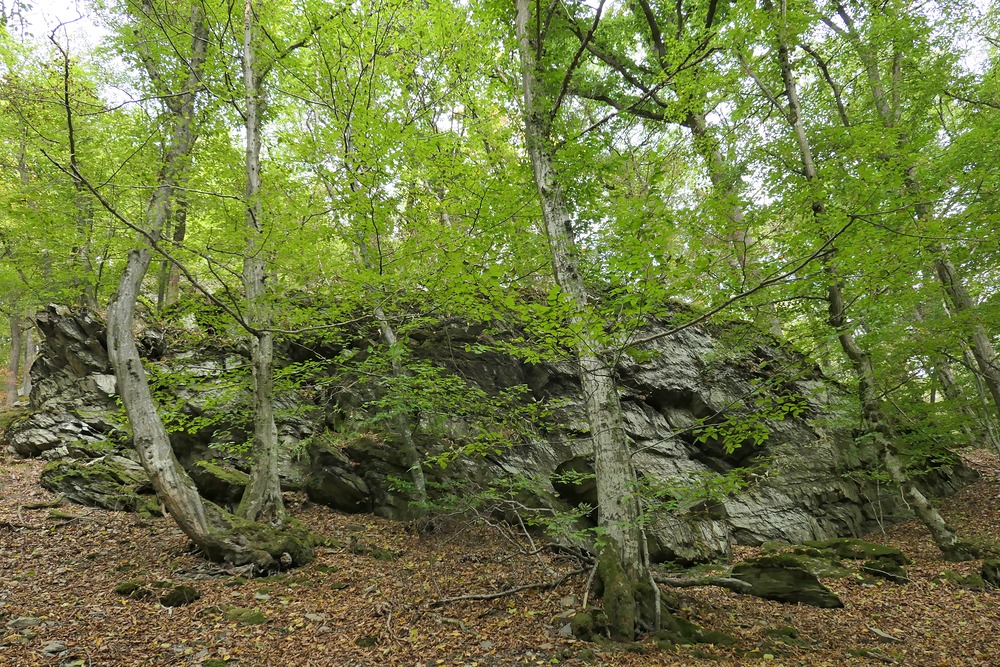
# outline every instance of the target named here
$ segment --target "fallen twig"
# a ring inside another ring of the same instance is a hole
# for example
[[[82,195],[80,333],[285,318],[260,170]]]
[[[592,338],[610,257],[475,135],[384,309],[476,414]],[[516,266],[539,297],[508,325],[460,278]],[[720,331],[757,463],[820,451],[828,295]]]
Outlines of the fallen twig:
[[[64,496],[61,494],[52,500],[30,503],[25,503],[20,505],[21,509],[32,510],[56,508],[64,501]]]
[[[434,608],[455,602],[475,600],[491,600],[511,595],[528,590],[549,590],[558,586],[574,576],[587,572],[589,568],[579,568],[550,581],[523,585],[500,591],[489,593],[473,594],[440,599],[429,603],[430,608]]]

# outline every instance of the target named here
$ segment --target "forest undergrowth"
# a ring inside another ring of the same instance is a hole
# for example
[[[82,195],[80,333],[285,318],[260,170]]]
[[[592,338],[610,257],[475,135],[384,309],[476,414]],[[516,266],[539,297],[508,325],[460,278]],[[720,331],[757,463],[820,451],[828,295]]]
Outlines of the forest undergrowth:
[[[312,565],[267,578],[247,579],[200,559],[170,518],[143,519],[139,515],[52,503],[56,498],[36,484],[43,461],[5,458],[0,459],[0,665],[12,667],[170,665],[295,666],[444,665],[487,667],[498,665],[778,665],[799,666],[899,664],[916,666],[993,665],[1000,652],[1000,591],[973,591],[937,578],[947,569],[967,575],[978,571],[980,562],[945,563],[919,523],[912,520],[867,538],[902,549],[912,560],[909,584],[873,583],[857,577],[824,581],[845,602],[845,609],[822,609],[771,602],[714,588],[684,589],[680,613],[703,627],[733,634],[734,646],[696,645],[659,648],[649,641],[626,645],[584,643],[566,635],[566,619],[582,602],[587,576],[578,575],[550,590],[529,590],[491,600],[436,604],[443,599],[550,581],[580,566],[553,553],[532,554],[532,545],[495,528],[456,521],[432,534],[369,515],[346,515],[287,494],[291,514],[329,540]],[[1000,536],[997,502],[1000,497],[1000,462],[990,455],[976,451],[966,456],[982,478],[942,504],[943,515],[965,535]],[[186,606],[164,607],[159,599],[179,584],[197,589],[201,596]],[[129,597],[116,593],[116,586],[132,581],[145,592]],[[740,547],[736,557],[754,556],[758,549]]]

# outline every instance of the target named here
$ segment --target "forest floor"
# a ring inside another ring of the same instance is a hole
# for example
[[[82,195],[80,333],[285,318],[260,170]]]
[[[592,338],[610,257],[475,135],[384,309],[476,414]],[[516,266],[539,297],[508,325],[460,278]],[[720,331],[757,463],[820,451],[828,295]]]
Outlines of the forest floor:
[[[845,602],[845,609],[823,609],[770,602],[716,588],[684,589],[682,614],[709,629],[725,631],[737,638],[736,646],[696,645],[659,649],[649,641],[621,648],[577,641],[560,632],[569,611],[580,604],[587,576],[578,574],[552,590],[532,590],[492,600],[431,605],[442,598],[497,591],[528,583],[548,581],[577,567],[552,555],[530,555],[530,545],[512,543],[492,528],[458,524],[430,535],[368,515],[346,515],[287,496],[292,514],[320,534],[346,546],[319,548],[317,562],[286,574],[248,581],[223,573],[190,551],[189,543],[170,519],[144,519],[132,514],[65,505],[55,508],[25,508],[54,498],[36,484],[42,461],[0,458],[0,666],[81,665],[381,666],[612,665],[627,667],[658,665],[927,665],[1000,665],[1000,591],[973,591],[933,579],[947,568],[965,574],[979,571],[980,562],[944,563],[923,529],[912,520],[868,538],[900,548],[912,559],[909,585],[874,584],[859,577],[824,581]],[[941,505],[946,518],[966,535],[1000,536],[1000,462],[990,455],[974,452],[969,458],[982,474],[981,479]],[[193,585],[202,595],[193,604],[174,608],[161,606],[156,585]],[[127,580],[142,580],[158,595],[147,599],[122,598],[113,589]],[[260,613],[229,621],[234,607]],[[741,547],[738,556],[752,556],[756,550]]]

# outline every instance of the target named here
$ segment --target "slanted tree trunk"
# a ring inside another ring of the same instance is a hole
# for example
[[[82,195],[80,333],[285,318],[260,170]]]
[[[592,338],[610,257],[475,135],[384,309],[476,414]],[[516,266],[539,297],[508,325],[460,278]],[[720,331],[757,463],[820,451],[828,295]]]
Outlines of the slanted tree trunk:
[[[281,525],[285,519],[278,469],[278,449],[277,432],[274,416],[273,349],[273,334],[270,330],[271,314],[266,292],[266,270],[265,227],[260,191],[261,186],[260,161],[261,135],[261,89],[255,56],[257,21],[252,0],[244,0],[243,63],[244,84],[246,92],[245,124],[246,136],[246,208],[245,217],[246,243],[244,251],[243,274],[248,324],[256,330],[250,341],[253,391],[253,443],[251,453],[253,463],[249,480],[238,510],[239,515],[250,520]]]
[[[976,307],[954,265],[947,257],[943,247],[932,247],[931,251],[935,254],[934,269],[956,314],[971,320],[972,327],[968,340],[981,375],[988,389],[997,413],[995,417],[991,417],[987,410],[988,430],[991,434],[995,429],[995,419],[1000,417],[1000,362],[995,349],[981,322],[976,319]],[[900,67],[902,53],[894,52],[894,69],[887,82],[879,71],[875,49],[864,44],[846,7],[838,6],[838,12],[846,23],[846,29],[840,29],[847,37],[863,65],[875,105],[884,126],[888,129],[894,129],[899,123],[902,115],[897,88],[901,84],[902,76]],[[907,188],[915,197],[914,209],[918,219],[927,219],[932,214],[928,206],[919,195],[921,190],[916,167],[911,165],[906,170],[904,178]],[[904,148],[909,133],[900,133],[900,150]]]
[[[571,325],[578,334],[576,353],[594,454],[599,523],[603,532],[598,543],[598,576],[603,586],[604,606],[613,638],[617,640],[632,640],[639,629],[658,629],[658,594],[653,583],[639,525],[640,509],[635,487],[635,479],[614,374],[603,346],[593,331],[595,324],[589,317],[588,298],[579,265],[579,251],[574,237],[573,224],[554,168],[549,113],[538,73],[537,48],[528,32],[533,2],[529,0],[517,0],[516,28],[522,68],[526,144],[540,201],[556,281],[574,307]]]
[[[824,269],[829,277],[826,298],[828,305],[829,323],[836,332],[842,349],[852,366],[858,383],[858,397],[861,409],[863,436],[872,440],[892,480],[928,529],[938,546],[947,557],[962,559],[969,557],[956,535],[946,524],[940,514],[907,476],[895,451],[893,425],[883,408],[873,363],[869,354],[857,341],[847,317],[842,287],[831,261],[831,254],[826,254],[823,259]],[[777,53],[787,107],[781,110],[793,132],[806,179],[810,183],[816,182],[819,177],[803,121],[802,109],[790,56],[784,0],[777,11],[769,0],[765,0],[765,8],[776,13]],[[825,201],[816,198],[811,205],[814,217],[820,218],[826,215]],[[778,98],[769,89],[766,94],[772,101]]]
[[[7,372],[6,393],[5,401],[6,405],[11,406],[17,402],[18,396],[20,361],[21,357],[22,335],[21,317],[15,309],[9,317],[10,336],[11,340]]]
[[[984,426],[989,439],[993,445],[994,449],[1000,449],[1000,431],[997,427],[997,422],[993,415],[988,390],[979,371],[978,364],[971,350],[963,346],[963,365],[973,376],[979,401],[979,406],[981,417],[981,422]]]
[[[976,307],[970,295],[957,275],[954,265],[942,254],[935,259],[935,268],[937,275],[947,294],[954,311],[958,317],[968,319],[971,326],[970,348],[980,375],[988,390],[995,407],[1000,415],[1000,360],[990,338],[981,322],[976,319]]]
[[[950,363],[946,356],[940,353],[936,353],[931,356],[931,367],[928,374],[937,379],[945,396],[966,419],[959,424],[960,429],[970,445],[975,446],[979,441],[972,425],[978,418],[974,409],[965,398],[963,389],[955,379],[954,372]],[[921,324],[925,323],[924,309],[923,304],[918,304],[914,313],[915,320]],[[992,438],[988,437],[990,446],[993,446]],[[930,401],[935,403],[933,392]]]
[[[157,412],[133,333],[135,305],[151,261],[151,244],[158,241],[169,217],[173,195],[184,177],[196,137],[194,121],[196,91],[200,88],[201,68],[204,62],[209,35],[200,3],[192,4],[192,53],[188,61],[190,73],[183,92],[171,99],[177,102],[170,115],[173,122],[159,182],[148,207],[139,247],[129,252],[119,286],[108,307],[108,351],[133,437],[134,446],[160,500],[183,531],[211,560],[253,565],[260,571],[308,563],[313,557],[311,538],[306,534],[277,533],[266,526],[239,519],[213,504],[202,501],[193,482],[179,463],[172,449],[169,437]]]

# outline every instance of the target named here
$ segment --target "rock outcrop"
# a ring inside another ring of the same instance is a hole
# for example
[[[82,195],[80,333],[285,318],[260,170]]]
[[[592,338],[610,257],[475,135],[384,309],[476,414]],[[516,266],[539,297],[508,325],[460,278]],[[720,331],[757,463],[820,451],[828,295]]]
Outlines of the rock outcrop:
[[[727,554],[732,543],[756,545],[772,539],[797,542],[863,534],[903,512],[899,498],[869,479],[877,458],[854,443],[847,425],[837,425],[845,394],[799,356],[737,325],[728,327],[694,327],[659,337],[618,364],[623,409],[637,472],[663,508],[646,529],[652,558],[687,563]],[[476,421],[475,406],[443,415],[410,406],[415,441],[423,453],[449,465],[426,467],[431,482],[462,486],[461,495],[470,496],[499,480],[516,480],[506,508],[529,505],[561,510],[593,502],[589,438],[577,374],[571,361],[525,363],[505,354],[494,340],[503,333],[448,320],[435,329],[411,332],[408,342],[412,360],[471,391],[483,401],[506,393],[520,406],[544,406],[545,424],[508,434],[512,442],[501,448],[495,436],[485,448],[468,444],[488,429]],[[278,398],[279,430],[287,451],[281,467],[284,487],[303,489],[315,500],[345,511],[405,518],[410,512],[405,465],[388,421],[377,419],[386,392],[379,382],[360,382],[369,348],[378,346],[377,336],[358,332],[337,345],[285,344],[283,364],[308,362],[309,380],[299,380]],[[6,429],[7,447],[21,456],[86,459],[110,454],[132,459],[116,401],[114,377],[108,363],[102,323],[92,313],[53,306],[38,315],[42,352],[32,371],[31,411]],[[239,470],[245,470],[239,451],[249,434],[248,399],[240,381],[246,361],[234,345],[190,341],[202,332],[165,333],[148,328],[140,337],[153,378],[165,378],[160,402],[172,425],[174,450],[207,495],[227,504],[239,498]],[[954,492],[974,475],[957,462],[925,478],[924,485],[935,496]],[[594,525],[595,514],[582,509],[571,529]],[[665,333],[666,325],[651,325],[646,334]]]

